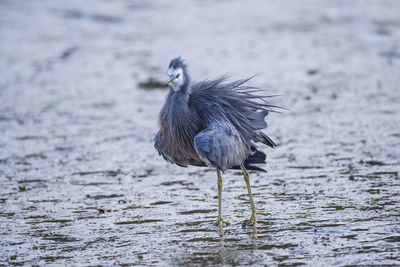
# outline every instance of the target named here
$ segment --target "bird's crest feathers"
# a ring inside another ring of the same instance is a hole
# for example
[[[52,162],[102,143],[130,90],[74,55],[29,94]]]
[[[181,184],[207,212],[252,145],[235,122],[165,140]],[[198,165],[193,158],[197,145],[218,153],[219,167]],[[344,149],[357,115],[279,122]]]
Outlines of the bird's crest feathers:
[[[176,69],[180,68],[185,69],[186,67],[186,65],[180,56],[179,57],[172,59],[169,65],[169,68],[173,68]]]

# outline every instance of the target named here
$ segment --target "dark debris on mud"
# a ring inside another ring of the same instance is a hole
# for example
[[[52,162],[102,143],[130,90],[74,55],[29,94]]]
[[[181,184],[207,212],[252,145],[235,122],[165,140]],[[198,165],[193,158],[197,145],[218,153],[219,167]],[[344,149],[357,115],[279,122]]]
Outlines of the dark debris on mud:
[[[167,83],[165,82],[161,82],[153,78],[151,78],[145,82],[140,82],[138,85],[139,88],[148,89],[146,90],[155,89],[168,89]]]

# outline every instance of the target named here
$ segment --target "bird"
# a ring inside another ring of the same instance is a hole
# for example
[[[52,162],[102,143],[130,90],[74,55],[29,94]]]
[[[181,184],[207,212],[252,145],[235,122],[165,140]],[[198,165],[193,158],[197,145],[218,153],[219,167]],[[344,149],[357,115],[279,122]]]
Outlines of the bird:
[[[228,77],[222,76],[215,79],[206,79],[192,84],[186,63],[180,56],[171,60],[168,69],[168,83],[169,90],[164,105],[160,111],[158,121],[159,129],[154,138],[154,147],[163,158],[170,163],[183,167],[192,166],[203,166],[216,169],[217,175],[218,197],[218,217],[215,224],[221,227],[231,225],[222,217],[222,192],[223,182],[221,173],[229,169],[241,169],[247,189],[251,207],[251,218],[245,223],[256,226],[257,220],[256,215],[269,215],[257,210],[253,198],[250,182],[250,176],[248,170],[266,171],[256,165],[265,163],[266,154],[258,149],[256,143],[261,143],[274,149],[277,145],[262,130],[267,128],[266,117],[270,112],[275,112],[278,106],[269,104],[266,100],[267,96],[260,94],[262,90],[256,87],[248,86],[247,82],[253,77],[228,82]]]

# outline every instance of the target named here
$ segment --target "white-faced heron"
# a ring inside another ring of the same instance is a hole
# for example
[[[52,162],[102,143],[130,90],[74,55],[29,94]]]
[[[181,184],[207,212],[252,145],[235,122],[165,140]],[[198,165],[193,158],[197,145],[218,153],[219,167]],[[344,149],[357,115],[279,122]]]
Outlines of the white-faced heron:
[[[159,116],[160,129],[154,139],[155,148],[167,161],[185,167],[189,165],[200,166],[206,166],[217,169],[218,185],[218,201],[219,205],[217,225],[230,224],[222,218],[222,183],[221,171],[233,168],[241,168],[243,173],[251,205],[252,215],[247,224],[256,225],[256,214],[266,214],[256,210],[251,190],[249,175],[246,169],[263,170],[253,164],[265,163],[266,154],[257,150],[255,143],[260,142],[274,149],[275,143],[261,130],[267,127],[265,116],[276,107],[265,102],[266,96],[256,94],[262,90],[244,84],[250,79],[244,79],[231,82],[227,82],[225,77],[221,77],[214,80],[206,80],[191,84],[187,70],[187,66],[180,57],[171,60],[168,70],[168,84],[170,89],[164,105]]]

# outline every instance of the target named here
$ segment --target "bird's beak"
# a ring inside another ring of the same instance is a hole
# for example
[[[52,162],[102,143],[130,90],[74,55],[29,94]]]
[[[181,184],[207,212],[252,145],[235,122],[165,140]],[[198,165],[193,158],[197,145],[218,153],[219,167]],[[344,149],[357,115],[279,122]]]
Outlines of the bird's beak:
[[[172,78],[167,81],[167,85],[168,85],[176,78],[174,77]]]
[[[167,85],[168,85],[172,82],[178,77],[171,75],[169,77],[171,78],[167,81]]]

